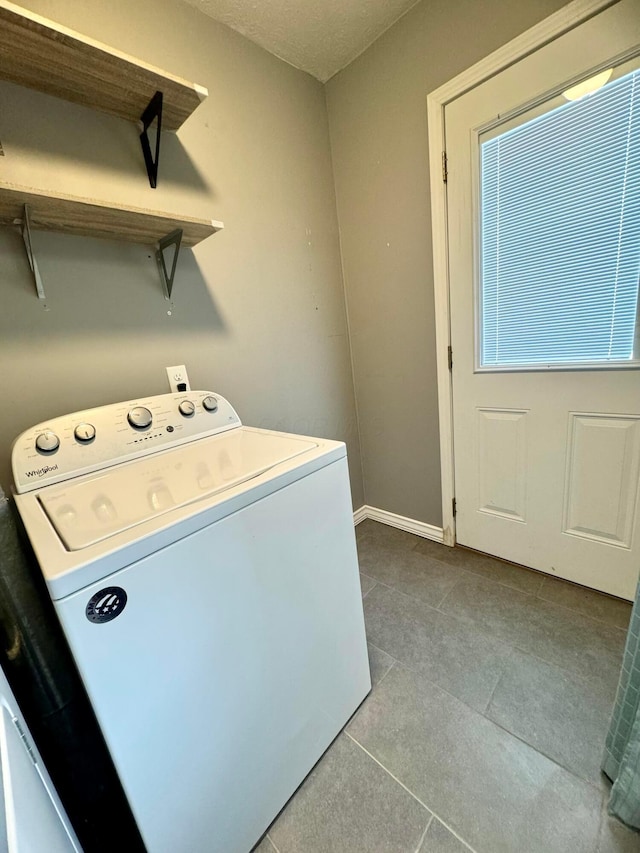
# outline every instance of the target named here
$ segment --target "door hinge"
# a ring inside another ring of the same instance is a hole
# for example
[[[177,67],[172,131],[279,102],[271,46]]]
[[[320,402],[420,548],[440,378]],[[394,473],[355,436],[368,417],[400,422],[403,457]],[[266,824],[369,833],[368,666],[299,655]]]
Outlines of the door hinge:
[[[456,498],[452,498],[452,513],[454,518],[456,517],[457,509],[457,503]]]
[[[446,151],[442,151],[442,179],[444,183],[447,183],[448,177],[448,160]]]
[[[448,345],[448,367],[449,371],[451,371],[453,366],[453,362],[452,347]]]
[[[14,717],[13,716],[12,721],[15,726],[24,745],[34,765],[38,764],[37,763],[36,758],[28,739],[20,722],[18,718]]]

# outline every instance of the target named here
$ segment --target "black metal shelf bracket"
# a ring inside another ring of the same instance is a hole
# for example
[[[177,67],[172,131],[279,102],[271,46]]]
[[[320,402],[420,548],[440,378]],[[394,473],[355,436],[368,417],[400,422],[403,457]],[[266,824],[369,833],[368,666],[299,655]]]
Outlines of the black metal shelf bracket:
[[[172,293],[176,269],[183,233],[183,229],[176,229],[158,242],[156,253],[156,259],[165,296],[165,299],[170,300]],[[165,251],[174,246],[174,251],[173,258],[170,265],[171,268],[169,273],[165,259]]]
[[[157,183],[161,134],[163,99],[163,92],[157,91],[150,101],[141,116],[142,131],[140,134],[140,138],[145,164],[151,188],[156,188]],[[155,156],[152,154],[151,145],[148,132],[151,125],[157,119],[155,146]]]
[[[29,205],[25,204],[24,207],[21,231],[26,250],[28,260],[33,276],[38,298],[42,301],[46,299],[45,291],[33,249],[29,213]]]

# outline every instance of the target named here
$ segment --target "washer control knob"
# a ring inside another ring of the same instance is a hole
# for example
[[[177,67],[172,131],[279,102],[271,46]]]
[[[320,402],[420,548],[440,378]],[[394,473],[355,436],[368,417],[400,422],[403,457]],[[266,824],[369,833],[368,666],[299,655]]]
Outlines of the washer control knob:
[[[60,444],[60,440],[56,434],[49,430],[47,430],[36,437],[35,444],[37,450],[43,453],[52,453],[58,449]]]
[[[151,426],[152,422],[152,413],[145,407],[139,406],[131,409],[128,413],[127,418],[130,425],[137,429],[145,429]]]
[[[193,402],[189,400],[185,400],[179,403],[179,411],[183,416],[188,417],[192,416],[195,412],[195,406]]]
[[[79,423],[74,430],[74,436],[77,441],[83,443],[89,443],[95,438],[96,430],[92,424],[86,423]]]
[[[207,411],[212,413],[218,410],[218,401],[216,397],[212,396],[206,396],[202,401],[203,408]]]

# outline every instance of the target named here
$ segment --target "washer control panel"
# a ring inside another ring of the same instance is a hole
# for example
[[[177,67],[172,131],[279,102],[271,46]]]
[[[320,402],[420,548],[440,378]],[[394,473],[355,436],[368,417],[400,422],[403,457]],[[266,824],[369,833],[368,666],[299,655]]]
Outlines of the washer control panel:
[[[82,475],[241,426],[240,418],[226,399],[209,391],[190,391],[184,393],[163,395],[90,409],[53,419],[37,425],[21,434],[13,444],[12,463],[15,490],[20,493]]]

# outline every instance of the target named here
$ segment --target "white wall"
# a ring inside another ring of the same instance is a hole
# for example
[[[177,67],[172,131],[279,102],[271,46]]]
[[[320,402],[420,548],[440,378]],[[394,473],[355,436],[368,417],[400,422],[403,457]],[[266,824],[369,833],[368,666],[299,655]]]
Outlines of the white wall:
[[[38,260],[47,291],[47,312],[36,299],[19,234],[0,228],[0,333],[2,365],[0,372],[0,485],[9,486],[9,446],[18,433],[40,420],[82,408],[167,391],[165,365],[186,363],[193,388],[210,388],[230,398],[245,423],[347,440],[355,507],[364,503],[324,92],[322,85],[188,6],[174,0],[24,0],[23,6],[209,88],[210,95],[175,137],[164,134],[158,190],[149,189],[134,125],[12,84],[0,83],[1,179],[46,189],[225,221],[225,230],[180,256],[173,308],[165,302],[151,252],[129,244],[41,233],[35,235]]]

